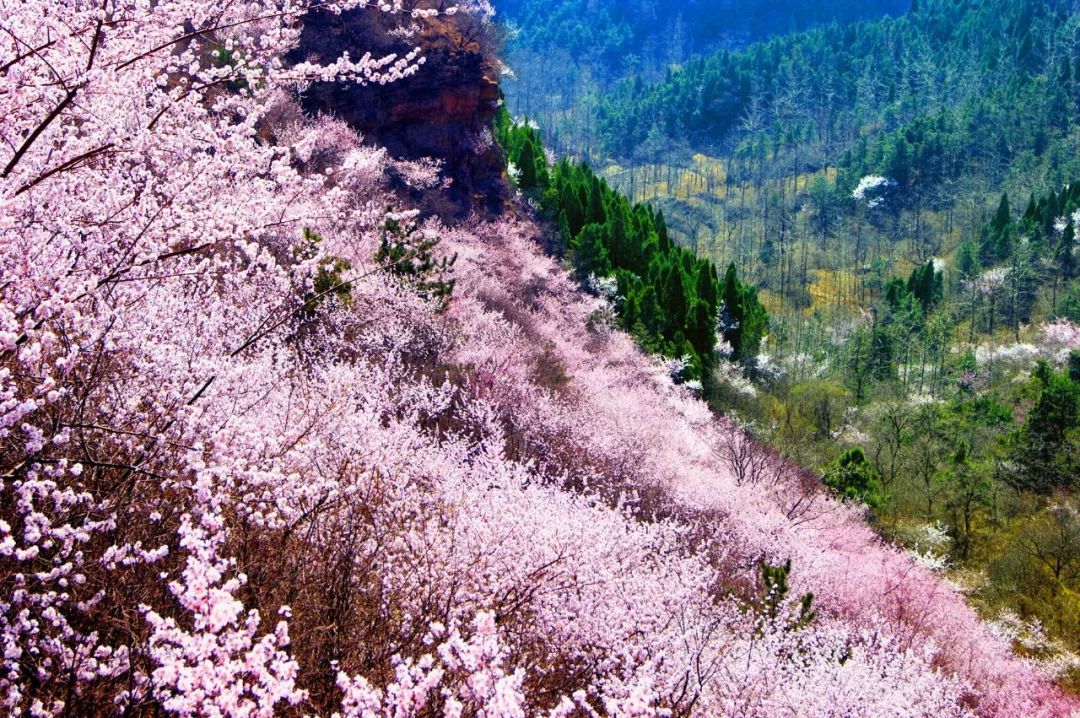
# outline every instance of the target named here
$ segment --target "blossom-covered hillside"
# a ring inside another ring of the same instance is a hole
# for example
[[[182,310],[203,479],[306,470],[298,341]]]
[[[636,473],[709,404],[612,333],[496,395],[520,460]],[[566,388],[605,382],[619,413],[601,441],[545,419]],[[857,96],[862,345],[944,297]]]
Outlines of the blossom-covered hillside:
[[[9,715],[348,716],[1068,716],[1076,704],[979,621],[950,586],[876,538],[858,514],[720,421],[611,325],[610,306],[583,293],[541,249],[544,229],[521,207],[459,221],[420,215],[407,199],[436,204],[452,171],[430,160],[397,159],[334,116],[305,114],[297,97],[314,82],[387,84],[426,70],[423,47],[411,47],[425,23],[474,28],[483,7],[449,11],[439,3],[369,7],[359,0],[162,0],[158,2],[0,0],[0,137],[0,224],[0,700]],[[354,47],[348,57],[288,62],[312,5],[321,13],[385,13],[402,51],[377,59]]]

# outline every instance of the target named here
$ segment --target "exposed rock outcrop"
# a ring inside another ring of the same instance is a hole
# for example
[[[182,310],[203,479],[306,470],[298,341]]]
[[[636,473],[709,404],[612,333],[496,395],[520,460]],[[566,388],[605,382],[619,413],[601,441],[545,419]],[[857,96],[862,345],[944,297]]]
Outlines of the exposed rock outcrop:
[[[442,161],[451,184],[449,191],[410,199],[443,216],[463,214],[474,210],[501,211],[506,192],[500,151],[491,138],[490,127],[501,96],[498,84],[498,65],[492,50],[492,28],[478,18],[464,14],[417,20],[366,10],[357,10],[341,14],[318,13],[306,19],[300,46],[291,56],[294,61],[309,59],[331,60],[346,52],[355,58],[368,51],[377,56],[395,53],[402,55],[419,46],[425,63],[413,76],[387,85],[364,86],[353,83],[315,83],[303,94],[303,106],[308,112],[327,112],[343,119],[371,141],[387,148],[395,157],[413,159],[428,157]]]

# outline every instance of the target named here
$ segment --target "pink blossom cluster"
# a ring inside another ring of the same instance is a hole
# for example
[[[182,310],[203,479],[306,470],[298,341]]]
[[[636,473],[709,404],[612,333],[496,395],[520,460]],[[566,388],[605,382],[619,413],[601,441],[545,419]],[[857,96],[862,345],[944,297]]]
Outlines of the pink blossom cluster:
[[[1071,352],[1080,351],[1080,326],[1064,318],[1061,318],[1041,326],[1042,344],[1050,359],[1059,364],[1065,364],[1069,359]]]
[[[440,189],[436,162],[397,162],[332,118],[303,116],[292,98],[308,80],[392,81],[420,65],[412,47],[396,57],[286,66],[308,1],[163,0],[153,3],[0,0],[5,34],[0,57],[0,127],[8,152],[0,178],[0,704],[10,714],[453,716],[1067,716],[1075,704],[978,620],[957,593],[899,551],[882,545],[855,512],[826,498],[815,483],[768,456],[751,481],[733,466],[730,447],[753,448],[621,334],[593,321],[606,302],[580,292],[556,262],[542,255],[532,221],[476,219],[449,227],[430,219],[420,228],[457,256],[455,298],[443,312],[374,260],[389,205],[402,222],[416,217],[391,193],[395,177],[432,192]],[[793,560],[792,595],[766,611],[759,565]],[[382,7],[412,23],[436,6]],[[814,592],[816,619],[801,624],[798,596]],[[357,10],[364,2],[318,2],[321,11]],[[330,290],[318,289],[328,267],[340,267]]]

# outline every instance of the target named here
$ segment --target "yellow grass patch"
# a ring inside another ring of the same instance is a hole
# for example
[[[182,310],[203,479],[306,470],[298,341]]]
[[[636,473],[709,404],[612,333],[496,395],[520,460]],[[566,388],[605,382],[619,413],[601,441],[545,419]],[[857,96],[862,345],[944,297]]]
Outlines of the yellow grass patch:
[[[859,286],[858,278],[852,270],[823,270],[812,270],[811,275],[814,279],[808,289],[811,296],[812,304],[808,311],[842,308],[854,311],[860,307]]]

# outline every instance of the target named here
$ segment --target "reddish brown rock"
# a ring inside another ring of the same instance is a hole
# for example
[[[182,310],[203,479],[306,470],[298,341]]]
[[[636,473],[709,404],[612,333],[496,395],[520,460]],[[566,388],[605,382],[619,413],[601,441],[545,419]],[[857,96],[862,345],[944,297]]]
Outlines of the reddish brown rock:
[[[497,80],[498,68],[491,46],[491,30],[472,17],[458,16],[418,21],[419,33],[399,40],[387,34],[387,24],[409,27],[413,22],[369,10],[359,10],[337,15],[319,12],[308,17],[298,50],[293,53],[292,60],[312,59],[331,61],[345,52],[356,58],[369,51],[376,56],[397,53],[402,56],[418,45],[426,61],[415,75],[388,85],[366,87],[353,84],[315,83],[303,94],[303,105],[308,112],[326,112],[342,118],[370,140],[384,146],[395,156],[412,159],[427,157],[442,160],[452,184],[449,191],[435,196],[409,198],[440,214],[462,214],[475,210],[500,211],[507,191],[502,174],[503,162],[489,132],[501,95]]]

